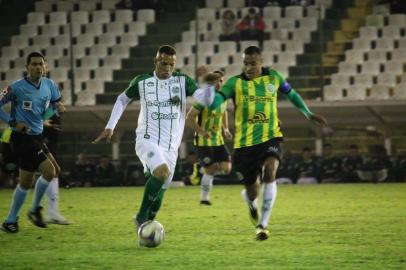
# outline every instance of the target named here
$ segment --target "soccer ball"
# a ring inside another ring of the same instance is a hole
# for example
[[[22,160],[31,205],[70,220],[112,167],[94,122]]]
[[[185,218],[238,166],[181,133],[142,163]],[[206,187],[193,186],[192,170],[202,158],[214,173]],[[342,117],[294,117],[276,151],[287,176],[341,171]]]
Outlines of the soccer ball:
[[[141,246],[148,247],[150,248],[159,246],[163,241],[164,239],[165,233],[163,225],[158,222],[159,221],[150,221],[152,220],[144,222],[139,228],[138,231],[139,245]]]

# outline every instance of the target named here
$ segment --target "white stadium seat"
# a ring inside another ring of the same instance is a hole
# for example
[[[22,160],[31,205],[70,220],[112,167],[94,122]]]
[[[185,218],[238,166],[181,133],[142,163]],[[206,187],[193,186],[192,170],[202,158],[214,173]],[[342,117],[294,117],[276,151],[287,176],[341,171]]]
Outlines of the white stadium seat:
[[[45,24],[45,14],[42,12],[29,12],[28,15],[27,24],[34,25],[41,25]]]
[[[116,10],[115,13],[115,20],[116,22],[120,22],[129,23],[134,21],[133,18],[133,12],[132,10],[128,10],[122,9],[124,10]]]
[[[67,15],[67,13],[63,11],[59,11],[57,12],[51,12],[49,15],[49,19],[50,17],[49,23],[52,24],[62,25],[67,24],[68,20]]]
[[[76,11],[71,13],[71,22],[76,23],[85,24],[89,22],[89,12],[85,11]]]
[[[385,100],[390,98],[389,89],[389,87],[384,85],[375,85],[371,87],[369,96],[367,96],[367,99],[378,100]]]
[[[137,11],[137,20],[143,21],[147,23],[154,23],[155,21],[155,14],[154,10],[150,9],[141,9]]]

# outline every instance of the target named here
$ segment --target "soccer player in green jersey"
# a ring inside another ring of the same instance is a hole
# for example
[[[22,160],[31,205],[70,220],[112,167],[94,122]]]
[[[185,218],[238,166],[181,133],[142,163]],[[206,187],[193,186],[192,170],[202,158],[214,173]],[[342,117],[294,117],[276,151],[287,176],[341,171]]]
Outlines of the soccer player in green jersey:
[[[215,95],[214,100],[210,108],[214,109],[220,107],[225,100],[232,98],[235,105],[235,125],[233,167],[245,185],[242,195],[249,207],[250,217],[256,228],[256,240],[266,240],[269,236],[268,225],[272,207],[276,199],[277,189],[275,178],[276,172],[282,156],[281,144],[283,137],[280,127],[277,108],[277,101],[278,93],[284,94],[304,115],[308,119],[322,125],[327,125],[326,121],[322,116],[312,113],[308,108],[301,97],[290,85],[280,73],[270,68],[264,68],[260,48],[253,46],[244,49],[243,60],[243,73],[230,78]],[[257,200],[261,183],[257,180],[261,180],[263,188],[261,214],[259,218]]]
[[[187,114],[187,121],[191,127],[193,127],[195,131],[195,137],[194,144],[196,148],[200,165],[203,167],[204,173],[201,180],[201,199],[200,204],[205,205],[211,205],[210,198],[210,194],[213,184],[214,175],[222,175],[229,174],[231,170],[231,162],[229,153],[224,144],[223,132],[225,138],[231,140],[232,136],[228,128],[227,102],[224,102],[219,108],[212,110],[197,103],[194,104]],[[224,73],[221,71],[215,71],[210,75],[215,75],[215,81],[209,83],[215,85],[217,91],[219,90],[224,82]]]

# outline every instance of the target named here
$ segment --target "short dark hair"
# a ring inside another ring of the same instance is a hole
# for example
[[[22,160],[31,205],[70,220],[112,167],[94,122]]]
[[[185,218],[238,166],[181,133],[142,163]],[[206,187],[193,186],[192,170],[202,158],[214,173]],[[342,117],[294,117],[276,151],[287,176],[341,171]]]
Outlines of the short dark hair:
[[[246,48],[243,53],[245,54],[243,55],[252,55],[256,54],[261,55],[261,51],[259,47],[255,46],[250,46]]]
[[[216,70],[212,72],[218,74],[222,77],[224,77],[225,73],[221,70]]]
[[[164,45],[160,46],[157,52],[157,56],[161,54],[174,55],[176,55],[176,51],[175,48],[169,45]]]
[[[36,52],[32,52],[27,56],[26,60],[26,63],[27,65],[30,64],[31,58],[36,57],[41,57],[45,62],[45,57],[41,52],[35,51]]]

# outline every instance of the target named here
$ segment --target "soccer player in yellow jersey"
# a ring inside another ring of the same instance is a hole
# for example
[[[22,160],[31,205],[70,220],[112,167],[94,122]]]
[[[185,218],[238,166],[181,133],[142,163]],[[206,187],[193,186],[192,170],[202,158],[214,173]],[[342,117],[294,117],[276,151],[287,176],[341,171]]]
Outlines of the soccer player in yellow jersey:
[[[272,69],[263,67],[261,52],[258,47],[250,46],[244,50],[243,59],[243,73],[230,78],[215,95],[214,101],[210,107],[212,109],[218,108],[227,99],[232,98],[235,105],[235,125],[233,167],[245,185],[242,195],[249,207],[251,219],[256,227],[256,240],[266,240],[269,236],[268,225],[272,207],[276,199],[277,189],[275,178],[276,172],[282,156],[281,144],[283,137],[280,127],[277,108],[277,98],[279,93],[285,95],[304,115],[308,119],[323,126],[328,124],[322,116],[312,113],[308,108],[301,97],[290,85],[280,73]],[[259,218],[257,200],[261,183],[257,180],[261,180],[263,188],[261,214]]]
[[[200,165],[202,166],[204,171],[201,181],[201,199],[200,204],[205,205],[211,205],[210,198],[210,194],[213,184],[214,175],[222,175],[229,174],[231,170],[231,162],[229,153],[224,144],[223,132],[225,138],[231,140],[232,136],[228,128],[227,107],[227,102],[224,102],[219,108],[212,110],[197,103],[194,104],[187,114],[187,121],[190,126],[194,128],[195,132],[195,138],[194,143],[196,147]],[[207,82],[214,86],[218,91],[224,82],[224,73],[221,71],[215,71],[210,75],[214,75],[215,81],[211,82]],[[211,76],[206,76],[207,78]]]

